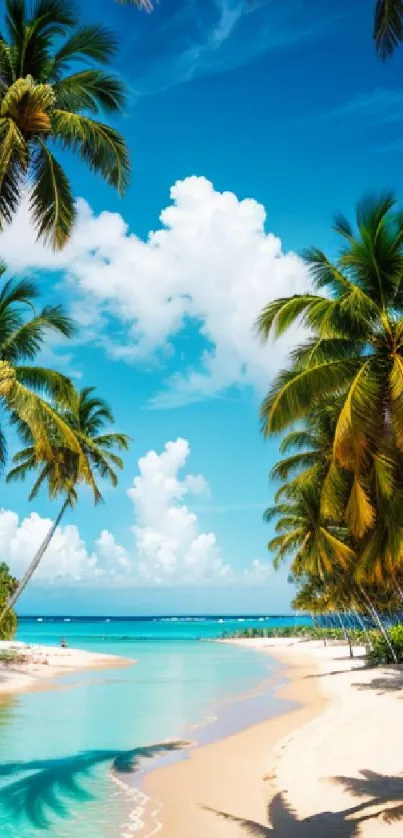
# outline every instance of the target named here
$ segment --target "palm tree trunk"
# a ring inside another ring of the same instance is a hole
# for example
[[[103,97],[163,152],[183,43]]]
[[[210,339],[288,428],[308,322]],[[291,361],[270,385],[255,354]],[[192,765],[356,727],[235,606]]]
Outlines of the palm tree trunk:
[[[47,534],[39,547],[25,573],[20,581],[16,590],[8,600],[3,610],[0,615],[0,624],[9,610],[13,608],[33,575],[39,564],[69,504],[69,500],[67,497],[57,517],[51,526]]]
[[[348,632],[340,612],[337,612],[337,616],[345,639],[349,647],[349,650],[350,658],[354,658],[351,640],[351,638]]]
[[[370,611],[387,645],[394,661],[397,665],[398,661],[395,651],[388,634],[377,610],[366,592],[363,587],[359,584],[359,589],[363,596],[370,609]]]
[[[352,607],[352,612],[355,618],[355,619],[363,632],[366,633],[366,627],[364,621],[358,611],[355,607]]]

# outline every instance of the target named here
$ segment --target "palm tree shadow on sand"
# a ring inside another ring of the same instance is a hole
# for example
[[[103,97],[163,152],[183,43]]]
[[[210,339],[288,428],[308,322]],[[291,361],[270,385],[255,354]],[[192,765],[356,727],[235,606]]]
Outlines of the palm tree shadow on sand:
[[[359,777],[350,777],[340,776],[335,778],[335,781],[340,784],[349,792],[359,799],[361,797],[370,798],[370,804],[363,804],[366,805],[388,806],[382,813],[383,820],[390,823],[403,819],[403,774],[399,775],[385,775],[369,770],[362,770]],[[398,805],[389,806],[394,802]]]
[[[271,826],[262,824],[256,821],[241,818],[231,814],[207,807],[202,808],[213,813],[219,817],[238,825],[244,830],[246,835],[262,838],[352,838],[358,838],[360,825],[365,821],[375,819],[380,816],[380,812],[372,813],[367,811],[369,807],[390,802],[391,797],[387,797],[386,786],[383,786],[382,793],[376,794],[381,791],[379,784],[373,783],[374,793],[374,798],[339,812],[326,811],[300,820],[296,813],[288,803],[284,794],[277,794],[270,803],[268,809],[268,821]],[[353,785],[353,778],[337,778],[337,782],[345,784],[346,789],[355,792]],[[396,797],[403,801],[403,779],[400,779],[400,791],[396,786],[395,791]],[[356,795],[366,797],[371,794],[370,788],[366,786],[366,790]],[[397,812],[393,818],[397,820],[397,813],[399,808],[403,818],[403,806],[388,811],[388,815],[393,811]],[[371,772],[361,772],[365,776]],[[391,821],[392,817],[384,819]],[[357,779],[357,783],[364,782]]]
[[[83,785],[83,781],[90,778],[97,767],[109,763],[112,771],[117,775],[132,773],[138,771],[144,760],[151,759],[183,748],[190,743],[174,741],[128,750],[100,750],[88,751],[62,758],[0,764],[0,779],[9,777],[10,781],[0,788],[0,805],[14,821],[25,820],[33,827],[45,830],[51,827],[51,817],[69,818],[71,804],[84,803],[94,799],[94,795]],[[18,779],[11,779],[18,775],[25,775]]]

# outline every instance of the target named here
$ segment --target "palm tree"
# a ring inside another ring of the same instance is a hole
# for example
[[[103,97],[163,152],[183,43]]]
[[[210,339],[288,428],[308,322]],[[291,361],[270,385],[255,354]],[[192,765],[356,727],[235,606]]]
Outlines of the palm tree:
[[[315,481],[324,497],[324,481],[332,465],[333,455],[333,439],[340,406],[337,402],[331,405],[325,404],[315,407],[315,411],[307,416],[303,423],[298,428],[287,433],[282,439],[280,445],[280,454],[284,456],[271,469],[270,476],[271,480],[279,480],[283,483],[275,495],[276,501],[280,499],[282,495],[308,480]],[[345,491],[345,476],[341,472],[338,476],[337,487],[338,495],[334,491],[329,500],[333,505],[333,509],[338,505],[343,486]]]
[[[38,462],[35,446],[28,446],[14,456],[15,467],[7,475],[7,481],[23,480],[31,470],[39,472],[29,496],[30,501],[36,497],[43,484],[47,484],[49,496],[52,500],[61,494],[64,499],[60,510],[44,539],[40,545],[16,589],[9,598],[6,605],[0,614],[0,624],[7,613],[17,602],[40,563],[47,548],[68,507],[74,505],[77,500],[77,488],[82,479],[78,464],[77,455],[68,448],[56,444],[50,457]],[[68,423],[79,443],[90,466],[93,479],[94,495],[95,502],[101,501],[102,496],[96,482],[96,476],[109,481],[115,488],[118,482],[116,468],[123,468],[123,460],[112,449],[128,450],[129,438],[126,434],[114,432],[103,433],[103,429],[106,422],[113,424],[114,418],[111,410],[105,401],[94,395],[94,387],[85,387],[77,396],[76,406],[62,411],[64,421]]]
[[[276,569],[284,559],[292,556],[291,574],[298,577],[305,573],[323,579],[332,572],[335,566],[347,569],[353,563],[355,556],[353,551],[346,542],[346,529],[323,520],[320,504],[320,489],[316,481],[307,481],[291,487],[286,497],[267,509],[264,516],[266,521],[277,519],[275,527],[276,535],[269,542],[268,549],[274,553],[274,565]]]
[[[403,267],[403,214],[395,210],[395,201],[390,194],[380,198],[367,198],[357,208],[357,231],[342,217],[336,218],[335,229],[345,243],[338,260],[334,264],[316,247],[303,254],[309,269],[314,291],[324,289],[326,294],[313,293],[275,300],[264,309],[258,321],[260,332],[266,337],[271,333],[280,335],[299,319],[308,327],[313,335],[294,351],[291,368],[279,374],[262,406],[262,424],[265,435],[277,432],[313,413],[319,407],[340,399],[340,408],[334,434],[331,478],[338,478],[342,469],[352,474],[345,506],[347,524],[355,537],[362,537],[373,525],[376,514],[370,485],[376,483],[386,498],[393,495],[398,477],[395,465],[395,452],[403,453],[403,286],[401,282]]]
[[[17,281],[9,279],[2,283],[0,293],[0,403],[3,409],[3,421],[0,427],[0,467],[4,467],[7,455],[7,446],[5,417],[15,424],[23,437],[29,433],[38,458],[51,456],[52,449],[51,440],[56,434],[66,447],[75,452],[81,477],[86,477],[91,485],[91,477],[86,466],[86,459],[80,444],[71,428],[60,413],[49,403],[48,398],[67,408],[74,397],[75,391],[69,378],[54,370],[33,364],[49,335],[65,338],[69,338],[75,333],[75,325],[60,305],[48,305],[37,311],[35,307],[38,291],[35,285],[27,279]],[[5,267],[0,264],[0,279],[4,277]]]
[[[124,102],[124,90],[121,81],[96,65],[107,65],[115,53],[116,43],[110,31],[102,25],[79,26],[70,0],[36,0],[31,15],[24,0],[6,0],[5,29],[0,35],[0,223],[10,222],[19,207],[27,181],[30,185],[30,210],[37,234],[57,249],[63,247],[71,233],[75,218],[75,207],[70,185],[64,170],[52,152],[54,146],[70,150],[81,158],[86,165],[122,194],[128,182],[129,166],[128,153],[122,136],[113,128],[95,118],[101,113],[115,114],[121,112]]]
[[[374,23],[374,38],[378,55],[384,60],[392,55],[395,49],[403,41],[403,4],[402,0],[376,0],[375,6]]]

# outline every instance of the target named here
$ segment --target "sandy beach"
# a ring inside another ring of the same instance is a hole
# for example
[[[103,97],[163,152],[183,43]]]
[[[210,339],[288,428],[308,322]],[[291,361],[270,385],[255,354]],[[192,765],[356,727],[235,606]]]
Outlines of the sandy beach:
[[[325,646],[318,642],[294,642],[288,639],[232,641],[257,648],[281,661],[286,668],[288,684],[279,694],[298,703],[295,710],[212,744],[190,751],[187,759],[173,765],[158,768],[146,777],[145,790],[155,802],[154,823],[146,834],[156,830],[166,838],[245,838],[252,835],[277,838],[355,838],[396,838],[403,833],[403,668],[390,666],[373,669],[365,668],[361,650],[356,650],[356,658],[352,661],[345,646]],[[382,813],[401,805],[402,821],[388,822]]]
[[[24,659],[5,663],[0,661],[0,701],[2,695],[8,695],[27,690],[50,688],[49,679],[71,672],[90,669],[117,668],[134,665],[134,660],[113,655],[108,655],[67,648],[31,644],[15,641],[0,641],[0,652],[15,652]]]

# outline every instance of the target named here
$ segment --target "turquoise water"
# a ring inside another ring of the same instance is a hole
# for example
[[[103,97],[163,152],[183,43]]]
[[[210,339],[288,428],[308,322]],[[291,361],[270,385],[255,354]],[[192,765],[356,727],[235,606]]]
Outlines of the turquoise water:
[[[240,622],[197,621],[77,621],[69,622],[21,622],[18,638],[29,642],[59,644],[62,636],[73,647],[125,656],[137,660],[136,666],[122,669],[92,671],[64,676],[57,681],[57,689],[23,694],[0,703],[0,835],[4,838],[34,838],[45,834],[53,837],[107,838],[142,834],[132,829],[136,800],[134,768],[136,749],[174,738],[195,738],[205,742],[208,736],[223,735],[245,724],[245,712],[251,712],[250,724],[257,713],[280,712],[280,702],[267,694],[251,696],[249,711],[229,699],[235,695],[253,691],[273,674],[273,665],[266,656],[239,648],[204,642],[200,639],[217,636],[224,630],[241,627]],[[218,715],[218,722],[205,726],[206,721]],[[199,735],[193,727],[202,725]],[[116,776],[124,782],[117,785]]]

